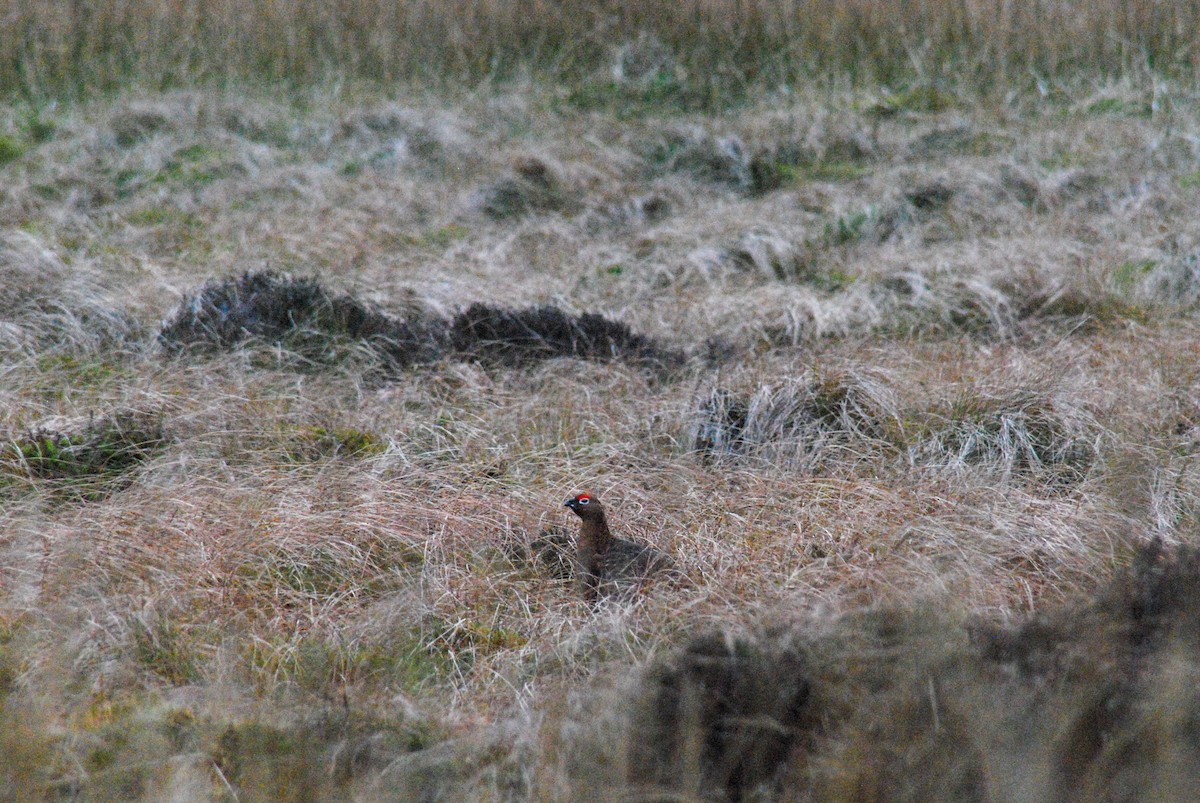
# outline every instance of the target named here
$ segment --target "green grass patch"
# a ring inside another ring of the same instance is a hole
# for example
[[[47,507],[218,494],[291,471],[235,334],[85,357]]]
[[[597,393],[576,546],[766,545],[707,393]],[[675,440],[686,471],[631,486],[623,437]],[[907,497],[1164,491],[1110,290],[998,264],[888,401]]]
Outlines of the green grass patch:
[[[1010,136],[986,131],[974,132],[963,140],[958,148],[958,152],[970,156],[989,156],[1008,151],[1016,144],[1016,139]]]
[[[796,174],[810,180],[833,182],[843,182],[855,180],[870,174],[870,169],[863,165],[852,162],[834,161],[819,161],[804,166],[797,170]]]
[[[156,186],[168,186],[197,190],[209,185],[226,176],[230,170],[223,152],[202,144],[196,144],[176,150],[158,170],[150,171],[132,168],[124,168],[111,173],[114,193],[117,199],[121,200],[131,197],[145,188]]]
[[[443,248],[458,240],[465,238],[470,232],[466,227],[458,224],[448,224],[432,230],[422,235],[418,240],[418,244],[425,246]]]
[[[31,107],[21,119],[19,123],[21,129],[26,138],[33,144],[42,144],[52,139],[58,131],[58,125],[52,118],[44,116],[39,109]]]
[[[225,172],[221,164],[222,158],[221,152],[202,144],[195,144],[176,151],[152,179],[153,183],[166,183],[179,184],[196,189],[209,185],[222,177]]]
[[[785,143],[775,148],[763,149],[748,160],[754,192],[764,192],[805,181],[844,182],[862,178],[870,173],[869,162],[872,156],[856,142],[849,140],[833,142],[821,155],[800,143]],[[669,158],[673,155],[668,152],[665,157]]]
[[[1137,260],[1122,262],[1114,268],[1111,274],[1111,279],[1116,288],[1121,292],[1128,293],[1136,289],[1143,279],[1156,268],[1158,263],[1152,260]]]
[[[736,105],[737,96],[708,87],[699,87],[677,79],[673,74],[661,73],[650,81],[628,84],[612,81],[586,81],[571,88],[565,96],[565,105],[576,110],[606,112],[620,119],[629,119],[658,114],[679,114],[712,111],[719,107]]]
[[[403,234],[387,238],[390,241],[383,244],[401,248],[440,249],[466,237],[471,232],[468,228],[459,224],[452,223],[418,234]]]
[[[376,756],[385,763],[397,756],[429,747],[448,735],[424,721],[403,721],[360,713],[352,709],[313,717],[286,727],[255,721],[233,723],[224,727],[211,748],[211,760],[242,800],[298,801],[348,799],[354,797],[347,785],[370,767],[369,757]]]
[[[65,197],[66,193],[65,189],[61,184],[51,183],[38,183],[31,185],[31,190],[40,198],[47,201],[58,201]]]
[[[314,425],[299,427],[290,435],[293,439],[293,447],[289,449],[290,456],[297,461],[307,461],[337,457],[363,458],[377,456],[386,452],[387,445],[380,436],[374,433],[350,427],[327,427]]]
[[[203,226],[203,220],[196,214],[168,206],[152,206],[132,211],[125,220],[132,225],[157,227],[162,226],[172,226],[190,229],[197,229]]]
[[[1083,151],[1067,150],[1057,150],[1049,156],[1039,159],[1038,163],[1041,168],[1050,171],[1062,170],[1083,167],[1090,163],[1092,155]]]
[[[43,381],[41,386],[51,393],[60,395],[64,385],[76,389],[101,389],[124,384],[132,375],[131,368],[128,364],[104,358],[60,352],[49,352],[40,356],[36,362],[37,374]]]
[[[16,138],[9,135],[0,135],[0,166],[3,166],[21,157],[25,152],[25,146]]]
[[[1119,98],[1102,98],[1091,103],[1084,109],[1088,115],[1134,117],[1149,118],[1152,114],[1152,109],[1149,103],[1144,101],[1131,101]]]
[[[1086,291],[1079,289],[1066,289],[1058,293],[1050,301],[1041,301],[1036,304],[1036,315],[1040,317],[1082,321],[1086,323],[1085,330],[1096,331],[1108,326],[1132,322],[1143,325],[1150,324],[1154,316],[1150,305],[1132,300],[1144,278],[1157,267],[1157,263],[1150,261],[1131,261],[1122,263],[1112,271],[1109,288]]]
[[[214,764],[232,787],[256,800],[294,801],[307,799],[318,790],[327,791],[328,780],[321,777],[320,745],[289,730],[255,722],[228,726],[220,736],[212,756]]]
[[[122,199],[129,197],[148,182],[151,176],[143,171],[132,169],[122,169],[115,174],[114,181],[117,198]]]
[[[812,270],[799,277],[800,281],[819,290],[831,293],[842,291],[855,282],[856,277],[838,268],[821,270]]]
[[[136,617],[132,622],[133,652],[138,663],[172,685],[184,685],[199,679],[199,657],[198,647],[190,633],[175,623],[161,620],[149,626]]]
[[[887,95],[871,107],[869,111],[876,115],[887,116],[902,112],[921,113],[935,113],[952,110],[960,106],[960,101],[953,93],[928,85],[914,87]]]
[[[82,435],[51,433],[33,435],[9,445],[0,457],[0,464],[11,470],[22,468],[37,476],[53,478],[66,478],[97,475],[123,471],[143,459],[165,442],[160,435],[132,435],[117,428],[96,433]]]
[[[822,238],[825,244],[832,247],[841,246],[861,240],[870,228],[877,216],[876,210],[872,207],[844,215],[825,225],[822,234]]]
[[[127,471],[160,451],[168,443],[158,415],[134,412],[118,412],[106,417],[47,424],[13,438],[0,449],[0,484],[14,486],[22,480],[52,483],[49,487],[59,496],[87,501],[98,501],[122,486]]]

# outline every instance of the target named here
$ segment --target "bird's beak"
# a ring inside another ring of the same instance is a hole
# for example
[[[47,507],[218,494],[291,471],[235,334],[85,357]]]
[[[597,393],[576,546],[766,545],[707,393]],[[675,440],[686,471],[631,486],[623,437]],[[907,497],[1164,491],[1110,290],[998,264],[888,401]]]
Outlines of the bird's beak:
[[[563,506],[566,507],[574,507],[574,499],[569,499],[564,502]]]

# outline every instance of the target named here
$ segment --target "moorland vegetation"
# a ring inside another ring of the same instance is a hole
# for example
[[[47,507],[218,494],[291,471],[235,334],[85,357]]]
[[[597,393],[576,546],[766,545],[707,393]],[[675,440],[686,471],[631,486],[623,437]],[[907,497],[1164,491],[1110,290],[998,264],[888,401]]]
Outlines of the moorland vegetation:
[[[941,0],[429,3],[75,2],[0,0],[0,641],[0,800],[1191,800],[1199,783],[1200,569],[1200,10],[1193,4],[1130,0],[1065,3]],[[571,558],[578,522],[561,500],[587,487],[603,498],[614,534],[671,556],[671,579],[585,600]]]

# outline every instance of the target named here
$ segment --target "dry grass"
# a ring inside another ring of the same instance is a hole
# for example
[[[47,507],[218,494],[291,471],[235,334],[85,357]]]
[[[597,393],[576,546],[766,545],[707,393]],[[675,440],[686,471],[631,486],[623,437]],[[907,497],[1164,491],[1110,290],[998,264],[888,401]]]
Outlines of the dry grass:
[[[1009,772],[987,790],[1045,789],[1013,745],[1024,718],[1004,719],[988,699],[998,670],[971,639],[975,625],[1016,632],[1033,611],[1081,610],[1148,538],[1189,545],[1200,517],[1196,203],[1200,185],[1196,96],[1166,80],[1093,83],[1052,101],[1019,94],[1001,108],[894,98],[894,110],[871,109],[879,93],[799,95],[747,101],[736,118],[678,113],[669,103],[631,119],[561,104],[553,91],[389,99],[328,88],[245,99],[213,90],[146,93],[41,110],[36,138],[21,106],[0,108],[0,128],[22,138],[0,199],[0,583],[0,785],[22,799],[74,795],[110,799],[517,799],[618,798],[631,782],[673,786],[678,772],[738,791],[775,780],[773,761],[722,763],[743,742],[778,755],[798,799],[954,797],[954,786],[913,787],[902,773],[974,729],[957,724],[927,741],[929,668],[954,661],[955,717],[983,710],[1003,735],[977,743],[1000,763],[941,767],[943,781],[980,765]],[[589,486],[604,498],[619,533],[672,553],[687,578],[591,609],[529,546],[547,527],[572,525],[561,499]],[[1192,641],[1162,648],[1163,726],[1130,674],[1131,721],[1160,734],[1186,733]],[[669,756],[635,767],[627,752],[656,687],[680,724]],[[1196,776],[1188,753],[1144,757],[1170,786]],[[801,667],[810,689],[740,679],[762,667]],[[1099,624],[1077,649],[1103,654],[1111,634]],[[1035,710],[1036,693],[1004,685],[1015,710]],[[1080,713],[1069,695],[1050,706],[1066,720]],[[694,696],[671,678],[710,677]],[[892,690],[860,711],[853,706],[871,688]],[[428,348],[412,359],[397,359],[410,338]],[[204,348],[170,347],[183,328]],[[796,709],[772,721],[773,699]],[[1094,675],[1071,678],[1085,697]],[[1030,744],[1057,749],[1053,732]]]
[[[576,101],[620,104],[646,98],[694,108],[723,103],[749,86],[791,85],[815,77],[888,84],[918,82],[925,94],[941,78],[998,93],[1037,82],[1048,92],[1055,80],[1082,71],[1112,75],[1140,72],[1195,74],[1200,17],[1190,4],[1131,0],[1029,6],[988,0],[824,2],[665,2],[385,3],[374,0],[335,3],[161,2],[82,3],[14,2],[0,4],[4,25],[0,48],[13,55],[0,70],[0,84],[30,94],[113,88],[134,80],[158,87],[257,79],[307,83],[335,77],[388,82],[419,77],[457,84],[509,78],[531,71],[572,84]],[[925,105],[942,103],[934,94],[923,95]]]

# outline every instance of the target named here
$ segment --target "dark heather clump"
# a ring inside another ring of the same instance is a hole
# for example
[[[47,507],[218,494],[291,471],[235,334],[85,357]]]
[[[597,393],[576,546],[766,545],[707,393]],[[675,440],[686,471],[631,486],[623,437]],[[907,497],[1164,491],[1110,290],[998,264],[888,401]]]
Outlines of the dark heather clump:
[[[747,192],[754,191],[756,187],[756,179],[761,182],[764,177],[755,175],[746,146],[735,136],[716,138],[706,135],[676,134],[667,136],[667,141],[657,145],[651,157],[653,161],[660,162],[667,171],[686,173],[705,183],[722,184]]]
[[[1200,647],[1200,549],[1191,546],[1168,549],[1158,539],[1138,549],[1131,566],[1098,595],[1095,601],[1079,608],[1036,616],[1017,628],[1002,628],[977,625],[973,632],[985,658],[1015,665],[1023,675],[1037,679],[1059,679],[1060,673],[1094,668],[1095,660],[1078,660],[1084,651],[1094,649],[1104,641],[1103,656],[1128,673],[1154,668],[1149,665],[1161,651],[1172,647],[1176,639]]]
[[[929,212],[940,210],[949,204],[956,193],[954,189],[940,182],[934,182],[921,185],[905,193],[905,198],[916,209]]]
[[[363,344],[390,369],[401,369],[451,356],[519,367],[550,358],[619,359],[661,369],[677,366],[686,359],[681,352],[665,349],[621,323],[596,314],[572,315],[550,305],[511,311],[476,302],[450,320],[419,313],[406,320],[392,317],[348,295],[333,295],[312,278],[294,277],[267,271],[209,281],[183,300],[162,324],[158,338],[163,347],[176,353],[186,350],[225,351],[251,339],[275,343],[322,364],[338,359],[337,342]]]
[[[1194,681],[1200,669],[1200,550],[1189,545],[1169,549],[1156,539],[1138,550],[1130,566],[1090,602],[1039,615],[1014,628],[977,625],[971,633],[984,661],[1012,671],[1026,697],[1014,700],[1011,687],[1007,689],[1006,719],[1026,720],[1026,739],[1011,750],[1036,755],[1039,746],[1044,755],[1043,785],[1052,800],[1110,800],[1193,799],[1200,780],[1200,694]]]
[[[658,347],[651,339],[634,332],[625,324],[591,313],[575,316],[549,305],[511,310],[475,303],[454,318],[450,326],[450,338],[455,351],[482,361],[519,365],[556,357],[574,357],[592,359],[625,359],[639,362],[666,365],[682,362],[682,355]]]
[[[646,795],[662,795],[636,799],[715,800],[771,799],[759,797],[773,782],[802,733],[801,722],[811,692],[804,662],[799,652],[765,638],[763,644],[715,633],[694,638],[676,657],[653,668],[643,684],[641,695],[635,704],[631,728],[636,737],[631,741],[628,757],[628,783]]]
[[[158,339],[167,349],[178,351],[187,348],[227,350],[250,338],[315,346],[315,341],[343,338],[367,344],[392,366],[403,367],[437,358],[442,346],[444,323],[439,321],[411,323],[393,318],[347,295],[332,295],[313,279],[282,275],[267,271],[210,281],[182,302],[162,325]]]

